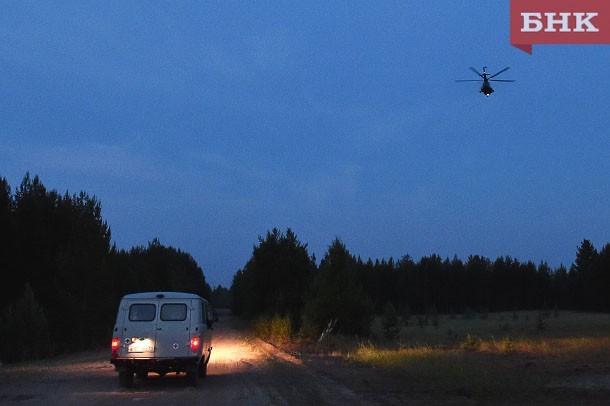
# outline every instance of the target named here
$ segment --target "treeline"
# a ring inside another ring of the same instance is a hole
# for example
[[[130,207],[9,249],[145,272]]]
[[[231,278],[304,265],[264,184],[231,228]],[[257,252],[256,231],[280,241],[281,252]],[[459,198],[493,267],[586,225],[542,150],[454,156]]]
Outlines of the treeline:
[[[351,254],[339,239],[332,242],[319,265],[308,253],[306,244],[301,243],[290,228],[284,233],[274,229],[261,238],[246,266],[235,274],[231,288],[234,313],[253,319],[278,317],[290,319],[292,333],[297,331],[314,337],[330,326],[337,331],[352,334],[367,334],[373,315],[382,313],[389,303],[401,313],[426,313],[430,311],[451,314],[473,312],[506,311],[555,308],[610,312],[610,243],[599,251],[586,239],[577,247],[575,260],[569,270],[562,266],[552,270],[547,263],[522,262],[510,257],[499,257],[495,261],[479,256],[470,256],[465,262],[456,257],[444,259],[437,255],[423,257],[416,263],[409,255],[397,260],[365,261]]]
[[[13,194],[5,177],[0,179],[0,361],[7,362],[73,351],[107,344],[115,319],[119,299],[125,294],[144,291],[171,290],[195,293],[209,299],[211,292],[201,269],[190,255],[174,248],[164,246],[156,239],[144,247],[135,247],[128,251],[116,249],[111,243],[111,232],[107,222],[102,219],[100,201],[84,192],[71,195],[67,192],[63,195],[54,190],[47,190],[37,176],[33,178],[28,173]]]
[[[495,261],[479,256],[470,256],[465,262],[456,257],[443,259],[437,255],[423,257],[416,263],[409,255],[395,262],[391,259],[387,261],[356,260],[356,267],[360,282],[374,302],[378,313],[388,301],[398,308],[406,308],[417,313],[424,313],[434,307],[438,311],[446,314],[472,311],[505,311],[553,308],[610,312],[610,296],[605,293],[610,286],[610,243],[598,252],[589,240],[584,240],[577,249],[576,258],[569,270],[562,265],[553,270],[547,263],[522,262],[509,256],[499,257]]]
[[[163,245],[156,238],[145,247],[120,250],[111,245],[111,230],[101,214],[101,203],[84,192],[70,195],[46,189],[39,178],[26,175],[14,194],[5,178],[0,179],[0,361],[7,362],[84,349],[96,345],[105,345],[110,336],[119,299],[126,293],[162,290],[196,293],[222,306],[231,302],[233,311],[250,319],[280,317],[289,320],[292,331],[315,337],[331,325],[336,331],[364,335],[368,334],[372,318],[389,304],[403,313],[424,313],[432,310],[443,313],[558,308],[610,312],[610,243],[598,251],[587,239],[577,247],[575,260],[568,270],[563,266],[553,270],[545,263],[521,262],[511,257],[501,257],[494,260],[472,255],[465,261],[432,255],[415,262],[409,255],[397,260],[364,260],[351,254],[339,239],[333,241],[319,264],[290,228],[284,234],[276,229],[267,233],[254,248],[251,259],[236,273],[230,291],[219,286],[212,292],[201,269],[189,254]]]

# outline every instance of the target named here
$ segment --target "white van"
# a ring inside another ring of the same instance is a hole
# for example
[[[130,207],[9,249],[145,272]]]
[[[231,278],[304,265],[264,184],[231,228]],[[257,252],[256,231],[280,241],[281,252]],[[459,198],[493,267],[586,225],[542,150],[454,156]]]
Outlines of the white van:
[[[149,292],[125,295],[122,299],[119,307],[111,345],[112,353],[110,362],[114,365],[119,374],[119,384],[124,387],[132,387],[134,375],[144,380],[151,371],[163,376],[170,372],[180,373],[185,371],[188,382],[195,387],[199,378],[205,378],[212,348],[211,341],[213,319],[211,307],[206,300],[194,294],[175,292]]]

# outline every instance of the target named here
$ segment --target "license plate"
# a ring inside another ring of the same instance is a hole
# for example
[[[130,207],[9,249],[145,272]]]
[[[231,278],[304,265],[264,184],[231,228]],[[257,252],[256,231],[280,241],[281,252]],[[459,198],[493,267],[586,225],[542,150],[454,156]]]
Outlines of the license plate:
[[[143,347],[137,346],[133,346],[133,345],[128,348],[128,352],[131,353],[136,353],[153,352],[153,350],[154,350],[152,346]]]
[[[129,345],[128,350],[129,353],[139,353],[150,352],[154,352],[154,347],[147,342],[136,342]]]

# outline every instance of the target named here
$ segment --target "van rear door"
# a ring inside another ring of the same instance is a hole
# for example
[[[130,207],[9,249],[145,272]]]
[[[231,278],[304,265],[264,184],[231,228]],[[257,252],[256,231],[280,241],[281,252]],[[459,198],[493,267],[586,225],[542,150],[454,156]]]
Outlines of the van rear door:
[[[159,315],[156,326],[156,338],[155,357],[160,358],[186,357],[194,355],[189,352],[190,348],[190,327],[191,300],[173,300],[169,299],[160,302]]]
[[[120,356],[134,358],[147,358],[155,356],[157,315],[158,311],[159,302],[155,300],[128,300],[126,303],[125,319],[123,324],[124,328],[122,335],[125,346],[125,352]]]

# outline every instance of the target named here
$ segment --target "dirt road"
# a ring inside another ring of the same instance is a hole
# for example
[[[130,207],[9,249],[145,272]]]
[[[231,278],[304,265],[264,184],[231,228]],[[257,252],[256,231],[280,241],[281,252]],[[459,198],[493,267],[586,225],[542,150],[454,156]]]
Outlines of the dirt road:
[[[242,332],[232,327],[230,320],[222,319],[215,325],[212,356],[208,369],[208,376],[196,387],[191,387],[186,384],[184,376],[168,375],[162,378],[153,373],[147,380],[136,380],[132,389],[119,388],[117,374],[109,361],[109,351],[82,354],[29,364],[0,366],[0,404],[109,405],[132,403],[166,405],[181,404],[275,405],[374,404],[360,397],[350,389],[322,372],[324,365],[312,368],[296,358],[260,341],[248,339]]]
[[[155,374],[144,380],[135,379],[133,388],[127,389],[119,387],[118,375],[109,361],[110,349],[88,353],[82,353],[38,362],[0,366],[0,405],[114,405],[133,404],[156,405],[303,405],[402,405],[406,404],[427,405],[471,405],[478,404],[469,387],[437,385],[412,384],[399,374],[347,362],[342,358],[319,354],[305,353],[295,357],[268,344],[246,336],[245,329],[235,327],[236,323],[225,313],[214,327],[213,350],[207,377],[196,387],[188,386],[184,375],[169,374],[162,378]],[[548,386],[539,390],[534,398],[517,397],[520,404],[608,404],[609,395],[607,370],[592,364],[581,372],[568,374],[558,373]],[[491,404],[512,404],[516,402],[491,393],[485,400]],[[540,358],[540,370],[548,376],[550,370]],[[527,364],[524,368],[531,369],[538,366]]]

